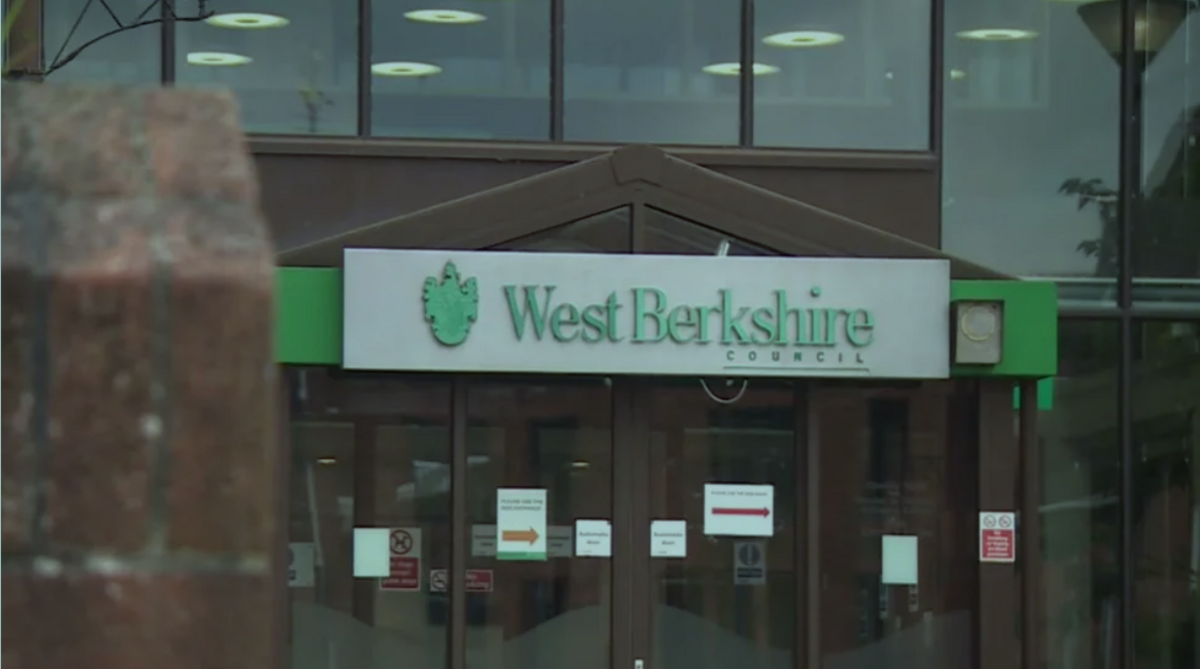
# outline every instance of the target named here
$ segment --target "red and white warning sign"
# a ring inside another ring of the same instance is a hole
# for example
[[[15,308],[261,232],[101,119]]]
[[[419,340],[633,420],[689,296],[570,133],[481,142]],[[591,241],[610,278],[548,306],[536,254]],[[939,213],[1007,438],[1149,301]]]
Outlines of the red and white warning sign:
[[[390,575],[380,580],[380,589],[395,591],[419,591],[421,587],[421,558],[422,552],[420,528],[394,528],[390,530],[389,547]]]
[[[466,592],[493,592],[494,574],[491,569],[473,569],[467,571]],[[430,592],[449,592],[449,572],[445,569],[430,570]]]
[[[981,512],[979,522],[979,562],[1012,563],[1016,561],[1016,541],[1015,512]]]

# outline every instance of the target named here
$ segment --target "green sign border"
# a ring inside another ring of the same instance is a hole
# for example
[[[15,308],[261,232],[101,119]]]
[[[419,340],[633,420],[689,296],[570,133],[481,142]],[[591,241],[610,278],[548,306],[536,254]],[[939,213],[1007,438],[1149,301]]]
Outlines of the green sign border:
[[[953,300],[998,300],[1004,302],[1004,355],[1001,363],[992,367],[952,367],[952,377],[973,377],[1047,378],[1057,374],[1058,309],[1056,286],[1051,282],[1015,280],[957,280],[952,282],[951,295]],[[310,365],[340,365],[342,360],[342,286],[341,269],[286,267],[277,269],[276,359],[281,364]],[[1050,394],[1048,386],[1041,403],[1048,402]]]

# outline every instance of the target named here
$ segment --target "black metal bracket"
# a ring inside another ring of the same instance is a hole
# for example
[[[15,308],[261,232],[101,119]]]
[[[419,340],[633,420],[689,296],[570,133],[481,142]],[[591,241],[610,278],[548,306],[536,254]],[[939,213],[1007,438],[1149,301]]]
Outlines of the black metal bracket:
[[[94,44],[114,35],[150,25],[156,25],[168,22],[199,22],[207,19],[216,13],[207,8],[207,0],[197,0],[197,10],[195,14],[181,16],[175,12],[175,0],[152,0],[135,19],[128,22],[122,21],[108,4],[108,0],[87,0],[59,49],[50,63],[39,75],[44,77],[65,66],[74,60],[85,50]],[[112,20],[115,28],[94,37],[73,50],[64,54],[66,47],[70,44],[84,17],[94,3],[99,3]],[[162,10],[153,18],[147,18],[157,6]]]

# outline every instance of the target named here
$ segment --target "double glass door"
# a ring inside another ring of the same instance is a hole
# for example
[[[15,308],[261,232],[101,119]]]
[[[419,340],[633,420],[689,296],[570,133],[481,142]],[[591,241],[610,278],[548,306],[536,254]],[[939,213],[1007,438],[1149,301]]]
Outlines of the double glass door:
[[[794,669],[801,667],[962,667],[971,634],[951,595],[960,560],[941,542],[949,528],[944,393],[902,391],[809,391],[791,382],[701,383],[698,379],[626,378],[405,379],[319,382],[314,376],[305,381],[305,407],[293,407],[290,550],[301,556],[291,592],[291,668],[300,669]],[[497,559],[497,490],[541,489],[545,496],[545,559]],[[914,534],[925,553],[921,572],[942,573],[927,591],[882,585],[879,546],[884,533]],[[390,579],[353,578],[351,529],[384,526],[404,537]],[[771,504],[706,504],[706,490],[716,496],[723,486],[767,486]],[[756,526],[750,537],[706,526],[706,515],[741,527]]]

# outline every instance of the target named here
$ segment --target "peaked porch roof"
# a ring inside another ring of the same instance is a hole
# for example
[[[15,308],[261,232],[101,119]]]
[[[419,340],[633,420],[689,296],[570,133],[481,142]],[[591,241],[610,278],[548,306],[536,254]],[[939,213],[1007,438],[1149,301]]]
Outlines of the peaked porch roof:
[[[278,260],[283,266],[339,267],[345,248],[408,248],[483,249],[548,230],[626,205],[651,206],[741,240],[790,256],[816,256],[949,259],[953,279],[1010,279],[1014,278],[840,215],[687,162],[651,146],[629,146],[569,166],[346,232],[282,252]]]

